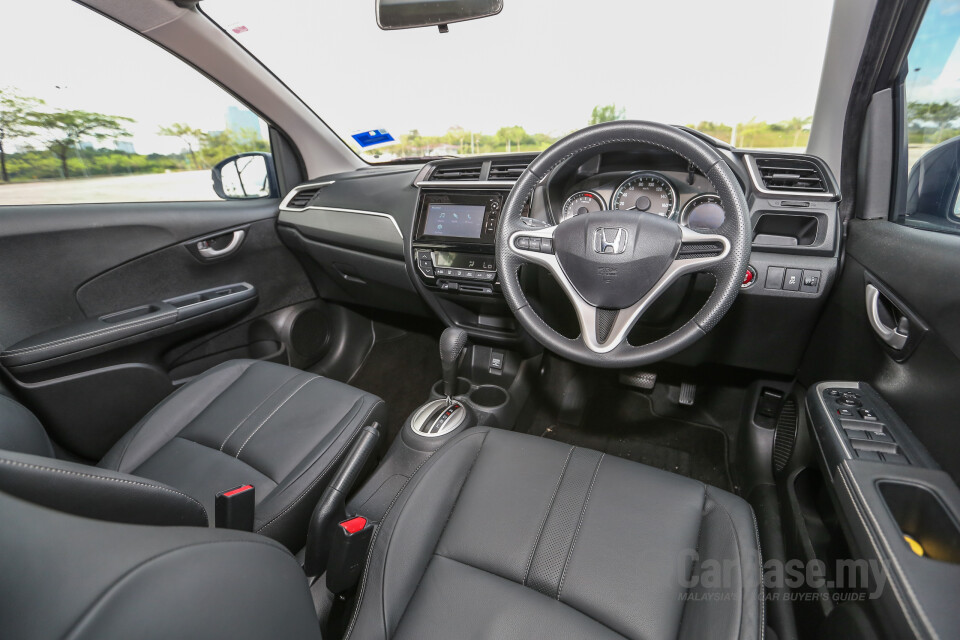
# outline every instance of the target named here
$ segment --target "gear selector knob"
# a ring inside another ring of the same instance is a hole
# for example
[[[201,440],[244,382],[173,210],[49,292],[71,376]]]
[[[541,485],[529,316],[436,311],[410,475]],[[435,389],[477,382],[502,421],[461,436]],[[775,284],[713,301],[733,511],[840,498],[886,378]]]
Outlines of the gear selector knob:
[[[439,346],[443,378],[444,395],[449,399],[455,395],[457,384],[457,366],[458,360],[468,341],[468,334],[462,329],[450,327],[444,330],[440,339]]]

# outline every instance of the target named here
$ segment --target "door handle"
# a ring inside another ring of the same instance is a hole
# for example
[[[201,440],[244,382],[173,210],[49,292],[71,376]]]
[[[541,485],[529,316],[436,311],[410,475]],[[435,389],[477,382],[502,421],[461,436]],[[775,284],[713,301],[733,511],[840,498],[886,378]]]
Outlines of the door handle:
[[[240,246],[245,236],[245,230],[239,229],[233,231],[230,239],[226,246],[218,249],[213,246],[213,241],[218,239],[224,236],[217,236],[197,241],[196,248],[200,256],[206,259],[211,259],[225,257],[235,252]]]
[[[899,322],[884,306],[884,300],[892,307],[892,303],[872,284],[866,284],[866,306],[867,316],[871,326],[883,342],[893,349],[898,351],[903,349],[909,337],[909,321],[906,315],[901,315]]]

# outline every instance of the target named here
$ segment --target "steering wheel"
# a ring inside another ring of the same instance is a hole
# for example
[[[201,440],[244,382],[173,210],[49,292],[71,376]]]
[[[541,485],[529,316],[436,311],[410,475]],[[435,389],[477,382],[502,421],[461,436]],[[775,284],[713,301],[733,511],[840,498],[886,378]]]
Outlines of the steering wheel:
[[[680,129],[656,123],[639,121],[618,121],[587,127],[560,140],[535,159],[520,177],[505,202],[496,240],[496,264],[506,301],[522,326],[542,345],[567,359],[594,366],[620,368],[640,366],[667,358],[696,342],[714,327],[731,306],[741,286],[748,263],[750,249],[749,210],[743,192],[732,170],[713,147]],[[522,207],[539,182],[560,164],[605,146],[631,144],[654,146],[680,155],[702,172],[713,185],[725,214],[725,222],[713,233],[700,233],[654,213],[634,211],[600,211],[573,217],[553,226],[535,219],[522,217]],[[653,302],[680,276],[697,272],[713,273],[717,284],[705,304],[693,318],[665,337],[638,347],[626,342],[630,330]],[[523,264],[540,264],[553,275],[575,308],[582,334],[576,339],[565,338],[549,326],[531,307],[520,286],[518,271]]]

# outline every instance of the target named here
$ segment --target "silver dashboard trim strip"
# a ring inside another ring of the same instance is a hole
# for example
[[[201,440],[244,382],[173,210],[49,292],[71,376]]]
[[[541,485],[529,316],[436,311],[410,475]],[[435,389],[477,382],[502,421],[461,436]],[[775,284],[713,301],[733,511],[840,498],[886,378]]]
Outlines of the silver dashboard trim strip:
[[[386,213],[366,210],[351,209],[318,205],[310,205],[300,208],[293,208],[288,206],[289,200],[293,198],[297,192],[305,188],[327,186],[336,182],[334,181],[325,181],[327,182],[308,183],[297,186],[286,196],[280,206],[280,210],[295,213],[300,213],[308,210],[325,211],[363,215],[378,217],[388,219],[397,233],[402,242],[403,234],[394,216]]]

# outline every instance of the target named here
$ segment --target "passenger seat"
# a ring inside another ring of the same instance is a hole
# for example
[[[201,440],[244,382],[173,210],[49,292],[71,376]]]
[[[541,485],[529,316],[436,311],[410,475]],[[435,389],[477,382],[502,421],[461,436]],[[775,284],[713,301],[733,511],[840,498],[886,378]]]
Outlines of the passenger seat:
[[[253,360],[234,360],[213,368],[166,398],[114,445],[96,467],[54,459],[53,447],[37,417],[13,399],[0,393],[0,490],[35,503],[77,515],[132,524],[207,526],[213,522],[215,494],[246,484],[255,486],[256,498],[254,531],[272,538],[295,550],[303,546],[310,514],[346,449],[363,426],[384,420],[387,408],[380,398],[341,383],[283,365]]]

